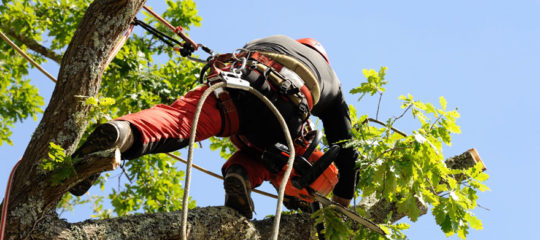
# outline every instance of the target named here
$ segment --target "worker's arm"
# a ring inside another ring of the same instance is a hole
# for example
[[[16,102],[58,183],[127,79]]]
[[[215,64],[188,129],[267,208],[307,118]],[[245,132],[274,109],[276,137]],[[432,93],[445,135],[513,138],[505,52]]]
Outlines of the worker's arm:
[[[327,139],[330,144],[335,144],[344,140],[348,140],[352,139],[351,128],[351,123],[348,106],[340,90],[338,94],[325,110],[320,112],[318,116],[322,121]],[[355,177],[356,173],[355,162],[358,156],[356,150],[352,148],[342,148],[338,156],[335,161],[335,163],[339,171],[339,180],[333,191],[334,195],[344,201],[339,201],[344,205],[348,205],[348,200],[352,199],[355,188]]]

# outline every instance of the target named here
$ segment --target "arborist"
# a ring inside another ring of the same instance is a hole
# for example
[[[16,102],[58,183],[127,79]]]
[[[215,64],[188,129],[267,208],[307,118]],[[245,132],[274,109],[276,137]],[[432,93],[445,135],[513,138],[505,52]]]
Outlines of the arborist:
[[[283,116],[300,155],[307,152],[305,157],[312,163],[322,157],[321,151],[307,147],[314,137],[309,134],[309,115],[317,116],[322,121],[328,144],[338,146],[334,162],[340,175],[332,165],[320,176],[326,178],[310,185],[317,191],[327,194],[333,190],[333,200],[347,207],[354,194],[356,173],[355,164],[358,155],[354,149],[341,146],[352,137],[348,105],[345,101],[339,80],[331,67],[325,50],[320,43],[310,38],[295,40],[286,36],[278,35],[255,40],[248,43],[242,48],[231,54],[219,55],[211,60],[203,70],[203,74],[210,70],[206,78],[209,85],[226,77],[222,73],[235,68],[240,77],[271,100]],[[229,137],[238,149],[221,169],[224,176],[225,205],[235,209],[248,218],[252,218],[254,207],[250,194],[251,190],[267,180],[276,185],[282,173],[283,164],[271,155],[277,150],[286,155],[287,149],[283,149],[284,137],[278,122],[272,113],[259,99],[247,92],[237,89],[219,89],[205,101],[197,128],[196,141],[202,141],[212,136]],[[168,152],[176,150],[187,146],[196,105],[208,84],[192,90],[169,106],[161,104],[145,110],[124,116],[99,126],[73,155],[75,157],[97,151],[118,147],[124,159],[133,159],[146,154]],[[87,192],[100,175],[96,174],[70,189],[71,194],[79,196]],[[310,199],[300,191],[290,190],[286,195],[291,198]]]

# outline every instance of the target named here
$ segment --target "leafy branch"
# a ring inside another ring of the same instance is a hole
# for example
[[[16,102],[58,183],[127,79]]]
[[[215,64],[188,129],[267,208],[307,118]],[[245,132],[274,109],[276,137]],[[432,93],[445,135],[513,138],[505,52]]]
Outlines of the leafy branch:
[[[403,101],[401,108],[405,110],[399,116],[390,118],[386,121],[370,118],[366,115],[358,116],[355,109],[351,106],[351,116],[353,127],[353,140],[347,144],[356,148],[361,156],[357,163],[360,171],[357,192],[365,199],[374,197],[380,201],[386,202],[395,207],[389,210],[394,221],[406,215],[414,222],[422,213],[421,209],[430,205],[438,211],[433,211],[436,221],[447,235],[457,234],[461,238],[465,239],[469,228],[476,229],[481,229],[481,222],[473,215],[472,210],[476,207],[477,191],[485,191],[489,189],[482,183],[488,178],[481,167],[477,166],[460,169],[450,169],[444,162],[442,144],[451,145],[451,135],[460,133],[460,129],[456,122],[460,115],[456,110],[448,110],[446,101],[443,96],[439,98],[440,107],[414,99],[412,95],[398,97]],[[372,96],[377,93],[382,94],[382,87],[386,68],[382,68],[378,73],[373,70],[364,70],[367,80],[358,88],[353,89],[351,93],[364,95],[368,93]],[[392,125],[399,119],[408,115],[418,120],[419,127],[410,134],[406,134]],[[456,179],[466,179],[466,184],[459,183]],[[382,126],[382,128],[369,125],[368,123],[375,123]]]

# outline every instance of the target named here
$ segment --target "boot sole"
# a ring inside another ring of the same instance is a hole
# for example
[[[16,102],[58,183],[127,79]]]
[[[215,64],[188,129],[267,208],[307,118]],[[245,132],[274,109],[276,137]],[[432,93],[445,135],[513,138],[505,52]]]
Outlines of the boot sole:
[[[250,220],[252,217],[253,209],[254,209],[252,200],[249,193],[248,187],[242,176],[235,173],[231,173],[227,175],[224,181],[224,186],[226,193],[225,206],[230,207],[236,210]]]
[[[114,145],[119,138],[119,134],[117,128],[109,124],[105,124],[98,127],[87,139],[88,139],[72,156],[77,156],[94,152],[107,149]]]
[[[83,155],[102,150],[106,150],[115,144],[119,137],[118,130],[113,125],[105,124],[100,126],[87,138],[88,140],[78,149],[72,154],[72,158],[75,159],[80,156]],[[98,179],[101,174],[97,173],[85,179],[76,185],[69,189],[70,193],[76,196],[81,196],[85,194],[93,185]]]

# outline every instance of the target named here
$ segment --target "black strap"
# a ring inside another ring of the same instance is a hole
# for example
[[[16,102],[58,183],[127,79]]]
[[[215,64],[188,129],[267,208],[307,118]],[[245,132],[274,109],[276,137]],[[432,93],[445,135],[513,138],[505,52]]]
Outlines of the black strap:
[[[133,23],[134,25],[138,25],[140,26],[160,40],[166,44],[170,47],[174,48],[175,46],[176,45],[181,47],[180,52],[181,56],[185,57],[191,55],[191,53],[195,50],[193,46],[190,45],[192,44],[183,44],[179,41],[169,36],[153,27],[146,23],[135,18]]]

